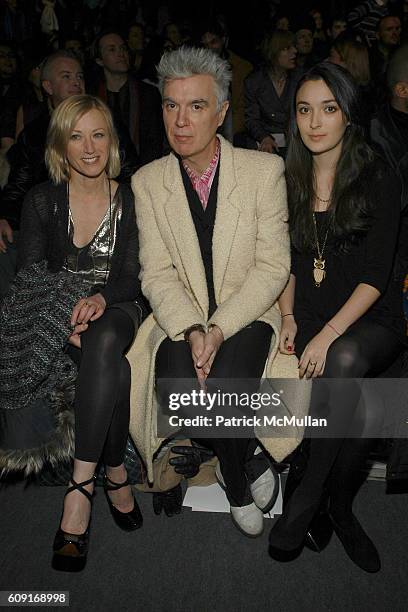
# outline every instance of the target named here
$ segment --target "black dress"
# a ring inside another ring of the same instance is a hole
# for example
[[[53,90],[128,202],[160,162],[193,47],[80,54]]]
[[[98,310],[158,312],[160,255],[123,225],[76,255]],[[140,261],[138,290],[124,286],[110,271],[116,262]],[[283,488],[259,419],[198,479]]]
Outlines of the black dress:
[[[344,251],[339,248],[329,227],[326,247],[324,253],[326,277],[317,288],[313,276],[313,264],[318,250],[300,252],[292,247],[292,273],[296,278],[294,305],[294,314],[298,329],[296,340],[296,353],[300,355],[306,345],[338,311],[351,295],[359,283],[365,283],[374,287],[381,293],[380,297],[360,319],[375,322],[387,328],[402,341],[405,341],[405,325],[402,306],[402,288],[399,282],[394,280],[392,273],[399,228],[400,204],[400,187],[398,178],[391,170],[382,168],[376,162],[361,180],[365,180],[370,208],[370,226],[367,232]],[[315,214],[320,247],[322,246],[328,228],[330,212],[317,212]]]

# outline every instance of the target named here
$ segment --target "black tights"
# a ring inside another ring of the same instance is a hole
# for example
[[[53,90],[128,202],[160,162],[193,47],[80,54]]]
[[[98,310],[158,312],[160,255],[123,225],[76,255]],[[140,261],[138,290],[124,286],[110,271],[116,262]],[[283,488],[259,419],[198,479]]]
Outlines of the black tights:
[[[101,318],[91,323],[87,331],[81,334],[81,350],[70,345],[67,352],[78,366],[79,370],[76,384],[75,407],[75,458],[89,462],[98,462],[102,454],[105,464],[113,467],[118,466],[123,462],[129,427],[130,399],[130,366],[124,354],[134,337],[134,324],[130,316],[118,308],[112,308],[106,310]]]
[[[376,376],[386,369],[397,357],[402,348],[401,344],[394,334],[384,327],[375,323],[360,320],[352,326],[329,347],[323,378],[342,379],[331,381],[331,389],[329,405],[328,434],[335,436],[337,432],[351,430],[354,436],[361,435],[365,428],[368,416],[366,412],[367,408],[360,402],[360,386],[354,381],[344,379],[360,378],[367,376]],[[361,437],[333,438],[312,439],[310,443],[310,454],[306,470],[299,488],[313,502],[317,502],[325,487],[329,490],[331,510],[339,521],[350,515],[353,499],[363,481],[361,477],[361,468],[376,440]],[[312,413],[314,411],[312,393]]]

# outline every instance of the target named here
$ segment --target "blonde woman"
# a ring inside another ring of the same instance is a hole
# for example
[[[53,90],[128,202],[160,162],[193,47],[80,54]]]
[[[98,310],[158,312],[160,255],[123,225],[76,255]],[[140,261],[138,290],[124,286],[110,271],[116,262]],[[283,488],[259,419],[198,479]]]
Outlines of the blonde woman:
[[[378,102],[371,80],[370,66],[368,49],[364,44],[351,38],[346,35],[340,35],[334,42],[330,50],[328,60],[332,63],[343,67],[348,70],[359,90],[359,94],[365,111],[366,118],[364,122],[365,128]]]
[[[368,50],[364,44],[358,41],[348,38],[340,36],[333,44],[330,51],[329,60],[335,64],[340,65],[348,70],[358,86],[367,86],[370,81],[370,70]]]
[[[128,432],[129,416],[130,370],[125,354],[138,329],[140,308],[137,301],[140,296],[137,229],[135,219],[133,196],[128,187],[117,183],[114,179],[120,172],[118,141],[109,109],[99,99],[86,95],[75,95],[61,103],[52,116],[47,138],[46,161],[51,180],[32,189],[26,197],[22,218],[19,269],[46,259],[51,271],[63,270],[89,282],[91,290],[76,303],[71,315],[72,332],[65,350],[78,366],[75,402],[75,459],[71,483],[65,495],[61,523],[54,541],[53,568],[67,571],[79,571],[85,566],[88,546],[90,516],[96,464],[102,458],[106,467],[105,489],[112,514],[119,527],[130,531],[141,526],[142,518],[128,482],[123,460]]]
[[[262,50],[265,61],[264,66],[250,74],[245,80],[244,85],[245,107],[245,127],[252,140],[256,142],[258,150],[270,153],[279,152],[284,153],[286,149],[287,125],[292,97],[300,73],[296,68],[296,57],[297,53],[294,35],[290,32],[277,30],[264,40]]]

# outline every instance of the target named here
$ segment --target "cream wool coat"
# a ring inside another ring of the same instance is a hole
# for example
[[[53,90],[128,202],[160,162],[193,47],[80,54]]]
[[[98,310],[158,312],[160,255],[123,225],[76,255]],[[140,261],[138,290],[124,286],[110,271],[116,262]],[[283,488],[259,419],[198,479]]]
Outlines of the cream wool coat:
[[[132,178],[139,234],[142,289],[154,312],[142,324],[127,355],[132,369],[130,432],[147,467],[149,481],[153,476],[152,461],[153,455],[163,441],[156,434],[157,407],[154,390],[155,357],[161,341],[166,338],[183,341],[183,330],[197,323],[207,325],[213,322],[221,327],[225,340],[256,319],[272,325],[274,333],[264,374],[269,378],[298,378],[296,357],[277,355],[281,318],[275,302],[287,283],[290,269],[290,252],[287,221],[286,190],[283,161],[275,155],[235,148],[220,136],[221,148],[217,207],[213,238],[213,276],[217,310],[208,321],[208,299],[206,279],[199,245],[176,156],[172,153],[141,168]],[[307,411],[309,390],[301,383],[284,389],[284,414],[304,415]],[[283,460],[299,443],[303,432],[298,428],[296,436],[259,439],[276,460]]]

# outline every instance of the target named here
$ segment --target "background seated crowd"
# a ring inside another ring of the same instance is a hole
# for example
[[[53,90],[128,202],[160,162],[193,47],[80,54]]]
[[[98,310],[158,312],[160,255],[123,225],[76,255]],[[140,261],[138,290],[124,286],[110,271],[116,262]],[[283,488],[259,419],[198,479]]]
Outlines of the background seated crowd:
[[[297,81],[305,70],[325,59],[349,69],[360,90],[364,103],[366,127],[374,144],[403,180],[406,203],[407,123],[407,56],[404,50],[394,56],[407,38],[408,1],[377,1],[330,3],[311,2],[300,11],[291,3],[275,2],[267,7],[260,1],[251,6],[252,28],[242,18],[224,13],[205,15],[199,24],[189,12],[163,6],[158,9],[147,3],[121,3],[119,8],[113,1],[75,3],[53,2],[53,20],[39,2],[0,1],[0,299],[4,296],[15,273],[20,211],[23,199],[30,188],[48,177],[42,159],[50,113],[65,97],[85,91],[98,96],[110,107],[120,139],[123,167],[119,181],[128,179],[137,168],[169,152],[164,132],[155,68],[164,50],[174,49],[186,43],[205,46],[230,63],[232,74],[229,97],[230,106],[220,133],[237,146],[286,155],[287,126],[291,99]]]

